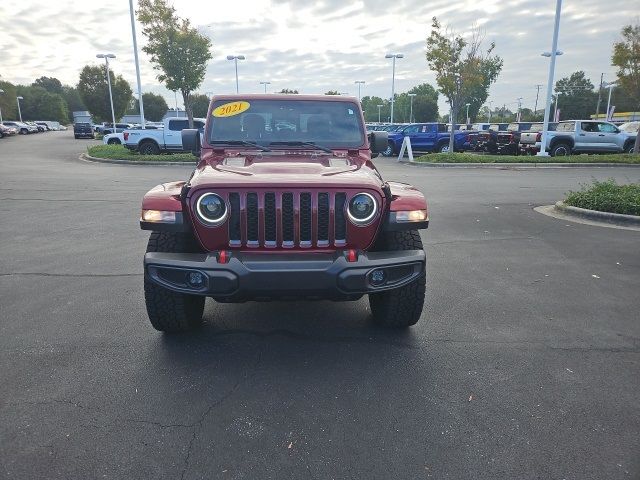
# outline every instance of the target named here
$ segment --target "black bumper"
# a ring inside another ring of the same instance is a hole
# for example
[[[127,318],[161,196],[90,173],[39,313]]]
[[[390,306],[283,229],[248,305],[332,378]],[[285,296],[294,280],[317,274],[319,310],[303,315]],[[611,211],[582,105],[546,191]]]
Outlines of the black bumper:
[[[233,253],[226,263],[219,263],[217,253],[192,254],[151,252],[144,255],[145,274],[154,282],[172,291],[212,297],[218,300],[233,302],[258,299],[310,298],[342,300],[358,298],[364,294],[399,288],[418,278],[425,270],[426,256],[423,250],[408,250],[404,251],[360,253],[356,261],[349,262],[343,252],[325,253]],[[380,272],[376,275],[378,282],[372,280],[372,271],[383,270],[383,280],[380,284]],[[203,280],[201,285],[194,284],[192,275]]]

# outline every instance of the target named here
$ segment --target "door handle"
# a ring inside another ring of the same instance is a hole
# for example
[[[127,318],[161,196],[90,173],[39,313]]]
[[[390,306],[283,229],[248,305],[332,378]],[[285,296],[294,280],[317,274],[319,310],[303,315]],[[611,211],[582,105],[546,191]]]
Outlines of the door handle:
[[[604,134],[598,134],[598,136],[603,137],[606,135]]]
[[[580,133],[579,136],[585,136],[585,134],[584,133]]]

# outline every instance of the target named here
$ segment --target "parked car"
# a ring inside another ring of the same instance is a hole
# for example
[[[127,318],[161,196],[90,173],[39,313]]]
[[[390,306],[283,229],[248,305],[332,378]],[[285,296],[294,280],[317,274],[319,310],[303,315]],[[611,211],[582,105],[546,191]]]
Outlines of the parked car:
[[[531,155],[536,154],[539,150],[539,144],[541,141],[543,126],[543,122],[538,123],[533,123],[531,127],[528,131],[521,132],[519,143],[519,154]],[[548,122],[548,131],[554,131],[557,126],[557,122]]]
[[[4,138],[3,137],[16,135],[19,132],[13,127],[11,127],[0,124],[0,138]]]
[[[41,121],[36,121],[35,124],[44,129],[44,131],[48,131],[52,130],[52,129],[47,122]]]
[[[572,120],[559,122],[555,131],[548,133],[545,149],[552,156],[570,155],[574,153],[617,153],[624,152],[632,154],[635,140],[637,134],[632,134],[622,131],[612,123],[603,121],[591,120]],[[541,141],[536,143],[537,148],[541,148]]]
[[[28,125],[35,127],[38,133],[44,132],[48,129],[45,126],[37,124],[38,123],[30,121],[28,122],[24,122]]]
[[[37,133],[38,131],[37,127],[28,124],[23,122],[17,121],[5,121],[2,123],[6,126],[16,128],[19,134],[24,134],[22,135],[33,133]]]
[[[181,136],[181,131],[189,127],[187,118],[166,118],[162,129],[128,129],[123,132],[124,143],[125,147],[133,151],[137,151],[141,154],[158,154],[164,152],[182,152],[183,148]],[[205,119],[197,117],[194,121],[194,125],[198,130],[203,131],[205,123]]]
[[[132,128],[132,125],[127,123],[116,123],[115,133],[118,133],[123,132],[128,129]],[[114,129],[112,123],[106,123],[108,124],[104,124],[104,126],[102,129],[102,133],[106,135],[107,134],[114,133]]]
[[[386,156],[391,156],[399,154],[404,137],[409,137],[411,142],[412,150],[423,152],[438,152],[443,153],[449,151],[449,140],[450,134],[447,130],[447,125],[440,123],[422,123],[408,125],[397,131],[388,133],[388,144],[387,148],[382,154]],[[454,133],[455,150],[460,151],[466,138],[466,132],[458,131]]]
[[[420,319],[425,296],[425,256],[419,230],[428,227],[427,203],[422,193],[409,184],[384,181],[369,158],[387,147],[386,132],[366,134],[360,103],[344,96],[272,95],[214,95],[204,134],[197,129],[181,130],[182,150],[194,152],[200,163],[186,180],[161,184],[149,191],[142,200],[141,228],[151,232],[144,260],[144,296],[151,326],[163,332],[179,332],[201,325],[205,297],[226,303],[276,299],[325,299],[355,301],[367,294],[374,322],[387,327],[407,328]],[[293,131],[272,128],[282,120],[297,126]]]
[[[506,130],[508,124],[504,123],[493,123],[485,130],[478,132],[476,145],[474,147],[476,151],[482,151],[494,154],[498,153],[497,142],[497,136],[499,131]]]
[[[122,131],[119,133],[113,133],[105,135],[104,135],[103,139],[103,143],[105,144],[114,145],[119,145],[124,144],[124,140]]]
[[[628,122],[621,124],[618,128],[622,131],[627,133],[634,134],[638,133],[640,126],[640,121],[631,121],[633,122]]]
[[[513,122],[508,124],[505,130],[497,132],[496,141],[497,153],[503,155],[517,155],[519,152],[519,143],[522,132],[530,129],[532,125],[532,122]]]
[[[487,130],[492,125],[489,123],[476,123],[472,124],[467,136],[466,140],[463,146],[463,150],[468,151],[468,150],[475,151],[477,150],[478,140],[478,136],[479,132]]]
[[[74,123],[74,139],[85,138],[90,138],[95,139],[95,134],[92,127],[91,123],[87,123],[81,122],[83,123]]]

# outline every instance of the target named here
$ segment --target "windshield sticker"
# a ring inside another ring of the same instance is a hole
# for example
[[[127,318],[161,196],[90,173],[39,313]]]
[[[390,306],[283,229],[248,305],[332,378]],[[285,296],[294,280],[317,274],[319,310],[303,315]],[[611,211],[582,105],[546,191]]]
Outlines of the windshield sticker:
[[[245,101],[236,101],[221,105],[215,108],[212,112],[212,117],[229,117],[237,115],[244,112],[250,108],[250,103]]]

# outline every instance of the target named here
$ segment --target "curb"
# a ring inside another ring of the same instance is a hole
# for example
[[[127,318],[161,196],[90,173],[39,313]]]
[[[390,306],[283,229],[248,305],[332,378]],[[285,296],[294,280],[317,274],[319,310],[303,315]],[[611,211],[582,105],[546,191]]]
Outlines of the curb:
[[[99,163],[105,163],[125,165],[135,165],[158,166],[193,166],[197,165],[197,162],[187,162],[143,161],[132,160],[114,159],[108,159],[93,157],[87,154],[83,153],[78,158],[82,160]]]
[[[593,220],[602,221],[610,223],[625,225],[640,226],[640,216],[620,214],[591,210],[567,205],[560,201],[555,204],[554,209],[565,214]]]
[[[639,168],[640,164],[620,163],[480,163],[438,163],[409,161],[401,160],[400,163],[422,167],[439,168],[486,168],[491,169],[540,168],[567,168],[604,167],[628,167]]]

